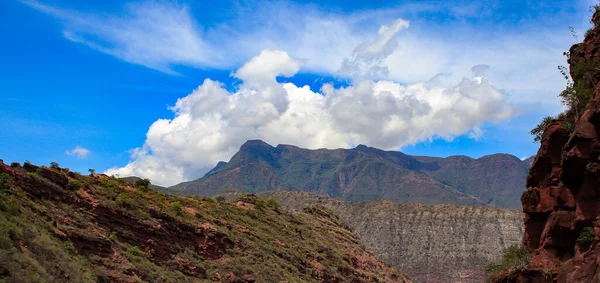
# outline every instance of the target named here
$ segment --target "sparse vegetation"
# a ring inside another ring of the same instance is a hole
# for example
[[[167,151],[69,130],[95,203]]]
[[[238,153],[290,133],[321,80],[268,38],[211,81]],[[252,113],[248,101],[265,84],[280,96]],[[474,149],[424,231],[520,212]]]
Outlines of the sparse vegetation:
[[[81,186],[80,182],[79,182],[76,180],[71,180],[68,184],[67,188],[72,191],[74,191],[79,190],[79,189]]]
[[[134,281],[157,282],[188,282],[209,280],[217,274],[224,276],[230,273],[238,279],[248,275],[258,282],[280,281],[297,282],[315,281],[318,263],[318,273],[338,281],[348,280],[390,282],[392,277],[403,279],[403,275],[379,262],[358,244],[358,239],[345,227],[337,224],[327,215],[299,213],[294,215],[279,210],[279,204],[274,200],[264,200],[255,196],[248,196],[232,203],[206,197],[199,199],[165,195],[152,191],[142,192],[111,178],[69,175],[69,190],[64,190],[47,180],[37,187],[25,186],[22,190],[16,182],[31,182],[30,178],[19,178],[12,180],[8,174],[1,174],[0,183],[10,185],[12,192],[0,199],[0,281],[51,282],[63,281],[84,282]],[[371,262],[363,269],[352,266],[347,260],[355,256]],[[196,244],[193,235],[206,238],[206,249],[201,252],[193,248]],[[72,192],[76,185],[88,186],[84,193]],[[26,175],[25,171],[15,167],[13,173]],[[184,216],[188,209],[196,217],[174,217]],[[263,204],[264,210],[254,209],[256,204]],[[28,198],[33,191],[41,198]],[[118,264],[112,259],[116,255],[120,256]],[[125,270],[136,270],[133,275]]]
[[[215,201],[214,199],[208,196],[206,196],[201,199],[201,200],[205,202],[212,203],[216,202]]]
[[[581,60],[571,66],[571,73],[565,66],[558,66],[560,72],[566,80],[566,87],[559,95],[561,101],[567,108],[566,112],[561,113],[555,117],[549,116],[545,117],[530,133],[534,136],[534,142],[540,142],[543,135],[550,123],[554,121],[562,121],[564,129],[567,129],[569,134],[573,132],[575,124],[583,112],[584,108],[592,98],[594,87],[592,78],[600,72],[599,64],[598,60]],[[574,74],[572,79],[570,74]]]
[[[5,195],[6,195],[9,193],[10,189],[11,180],[9,175],[5,173],[1,173],[3,174],[0,174],[0,196]]]
[[[129,250],[130,253],[136,256],[141,256],[145,255],[145,252],[140,249],[140,248],[136,246],[132,246]]]
[[[530,256],[528,251],[526,247],[522,244],[517,244],[507,247],[503,252],[502,258],[496,261],[488,263],[485,267],[485,270],[487,275],[488,281],[491,281],[499,275],[503,273],[511,273],[522,270],[528,265],[530,260]]]
[[[171,203],[171,206],[174,212],[179,216],[183,216],[183,209],[181,203],[178,201],[176,201]]]
[[[50,167],[54,169],[60,169],[60,167],[58,163],[56,162],[50,162]]]
[[[95,169],[90,169],[92,168],[88,169],[88,170],[90,173],[90,175],[94,175],[95,173]]]

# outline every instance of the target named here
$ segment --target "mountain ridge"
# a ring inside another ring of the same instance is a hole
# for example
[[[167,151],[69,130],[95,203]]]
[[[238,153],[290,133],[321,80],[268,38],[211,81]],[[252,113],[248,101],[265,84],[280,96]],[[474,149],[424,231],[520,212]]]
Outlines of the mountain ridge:
[[[491,154],[476,159],[466,156],[433,157],[408,155],[398,151],[387,151],[363,145],[350,149],[320,149],[310,150],[291,145],[281,144],[274,147],[261,140],[249,140],[241,146],[239,151],[227,162],[220,162],[202,178],[178,184],[169,188],[186,194],[215,195],[227,188],[237,188],[249,192],[258,192],[266,190],[292,190],[307,191],[347,200],[361,201],[366,200],[386,199],[403,202],[409,201],[427,204],[449,203],[469,205],[488,205],[512,208],[520,207],[518,195],[524,190],[524,181],[527,175],[528,165],[515,156],[507,154]]]

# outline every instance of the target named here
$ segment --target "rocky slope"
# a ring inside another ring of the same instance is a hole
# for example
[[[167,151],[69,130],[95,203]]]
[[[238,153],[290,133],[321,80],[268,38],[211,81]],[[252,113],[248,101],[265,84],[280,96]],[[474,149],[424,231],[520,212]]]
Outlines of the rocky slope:
[[[597,240],[600,232],[600,84],[600,28],[600,9],[596,8],[592,21],[595,27],[587,33],[584,42],[573,46],[570,50],[569,66],[574,83],[580,94],[585,94],[585,83],[589,83],[593,98],[582,110],[574,108],[548,125],[542,137],[541,145],[527,179],[527,191],[522,194],[523,209],[526,214],[524,243],[530,253],[530,263],[525,267],[514,272],[506,272],[497,278],[497,282],[598,282],[600,278],[600,244]]]
[[[409,203],[398,203],[387,201],[349,202],[305,192],[271,191],[258,194],[263,197],[272,197],[278,200],[284,208],[300,211],[308,205],[322,205],[329,208],[353,229],[364,245],[380,259],[404,271],[416,282],[481,282],[485,279],[484,264],[500,256],[502,249],[521,241],[523,233],[523,213],[517,210],[487,207],[476,207],[449,205],[437,205],[431,206]],[[244,193],[232,192],[225,194],[231,198],[238,197]]]
[[[134,187],[126,182],[103,175],[83,176],[65,169],[13,164],[9,167],[0,160],[0,282],[197,282],[206,281],[229,282],[408,282],[405,276],[379,261],[360,244],[358,239],[337,217],[318,207],[292,214],[279,210],[276,203],[265,201],[255,196],[247,196],[230,203],[218,203],[210,198],[196,199],[163,195],[143,186]]]
[[[397,151],[385,151],[360,145],[353,149],[320,150],[309,150],[287,145],[279,145],[275,147],[258,140],[246,142],[228,163],[221,162],[205,176],[197,180],[176,185],[169,189],[192,195],[213,195],[233,187],[248,192],[256,192],[268,190],[297,190],[322,194],[341,199],[355,201],[386,199],[401,202],[414,202],[426,204],[437,204],[488,205],[513,208],[520,207],[519,196],[523,189],[528,167],[526,163],[511,155],[497,154],[475,159],[464,156],[440,158],[409,156]]]

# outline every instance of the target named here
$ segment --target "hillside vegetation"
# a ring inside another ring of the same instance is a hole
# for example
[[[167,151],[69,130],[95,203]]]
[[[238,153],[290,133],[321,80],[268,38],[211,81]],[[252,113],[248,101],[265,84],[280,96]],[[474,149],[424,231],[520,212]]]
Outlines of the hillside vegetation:
[[[0,282],[197,282],[211,280],[221,282],[312,282],[409,282],[404,275],[376,259],[360,244],[358,239],[338,218],[317,206],[294,214],[281,211],[274,200],[265,200],[249,195],[231,202],[209,198],[202,199],[170,196],[155,192],[142,182],[135,186],[122,179],[114,179],[104,175],[83,176],[53,164],[53,168],[39,167],[27,163],[22,167],[15,163],[9,166],[0,161]]]

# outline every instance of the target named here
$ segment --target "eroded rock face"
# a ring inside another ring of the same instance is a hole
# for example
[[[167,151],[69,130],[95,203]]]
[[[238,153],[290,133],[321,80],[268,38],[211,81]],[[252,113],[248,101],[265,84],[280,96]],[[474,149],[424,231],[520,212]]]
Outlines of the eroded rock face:
[[[531,254],[531,262],[523,272],[497,279],[500,281],[527,282],[595,282],[600,279],[600,246],[596,241],[589,246],[580,246],[577,240],[584,228],[593,227],[597,238],[600,233],[600,146],[599,138],[600,132],[600,88],[596,88],[592,100],[577,120],[572,131],[561,122],[554,122],[547,129],[542,138],[541,145],[527,179],[527,190],[522,195],[523,210],[526,214],[524,242]],[[586,37],[583,43],[575,45],[571,48],[569,61],[572,75],[575,67],[582,62],[595,62],[600,56],[600,27],[596,24],[596,28]],[[593,84],[597,85],[599,71],[591,77]],[[595,23],[600,23],[600,14],[596,13],[592,19]]]
[[[330,207],[341,220],[349,225],[368,249],[380,259],[404,271],[417,282],[482,282],[485,278],[484,265],[500,256],[503,249],[522,240],[523,230],[523,214],[517,210],[487,207],[480,207],[449,205],[426,205],[411,203],[400,203],[389,201],[349,202],[305,192],[272,191],[259,194],[265,197],[275,197],[285,209],[302,210],[305,206],[318,204]]]

